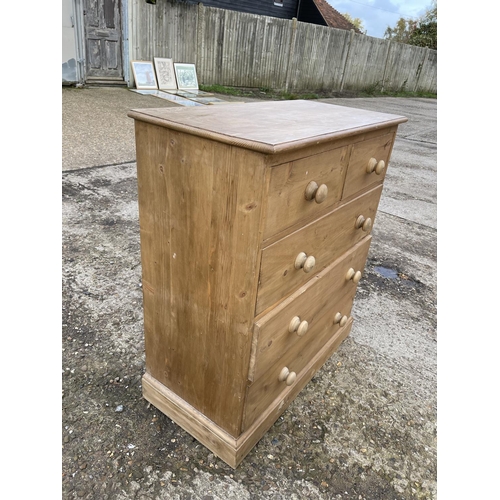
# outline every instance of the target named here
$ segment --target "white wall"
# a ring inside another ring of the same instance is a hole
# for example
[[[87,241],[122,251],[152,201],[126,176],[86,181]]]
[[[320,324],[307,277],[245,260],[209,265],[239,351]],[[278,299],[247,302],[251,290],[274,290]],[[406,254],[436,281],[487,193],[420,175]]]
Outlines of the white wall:
[[[73,25],[71,17],[72,15],[74,20],[73,0],[62,0],[62,83],[73,83],[78,81],[77,74],[77,57],[75,35],[75,28]]]

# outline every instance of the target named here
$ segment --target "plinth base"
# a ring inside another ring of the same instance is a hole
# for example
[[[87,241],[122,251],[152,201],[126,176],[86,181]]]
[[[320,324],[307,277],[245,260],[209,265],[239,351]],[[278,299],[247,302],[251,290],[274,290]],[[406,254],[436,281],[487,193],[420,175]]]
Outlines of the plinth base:
[[[352,318],[347,324],[332,337],[301,372],[293,385],[280,394],[269,407],[268,411],[256,420],[253,425],[236,438],[232,436],[146,372],[142,378],[143,397],[166,415],[232,468],[236,468],[278,418],[287,408],[297,395],[336,350],[340,344],[349,335],[352,325]]]

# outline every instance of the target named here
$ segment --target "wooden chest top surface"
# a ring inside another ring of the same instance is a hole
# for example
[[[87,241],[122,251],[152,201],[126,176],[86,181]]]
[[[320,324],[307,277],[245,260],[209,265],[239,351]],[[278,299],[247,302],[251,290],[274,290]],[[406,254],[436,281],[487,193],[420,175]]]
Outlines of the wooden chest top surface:
[[[128,117],[154,124],[264,153],[271,154],[300,148],[399,124],[407,121],[407,117],[305,100],[279,101],[231,104],[220,106],[206,106],[183,108],[155,108],[130,110]]]

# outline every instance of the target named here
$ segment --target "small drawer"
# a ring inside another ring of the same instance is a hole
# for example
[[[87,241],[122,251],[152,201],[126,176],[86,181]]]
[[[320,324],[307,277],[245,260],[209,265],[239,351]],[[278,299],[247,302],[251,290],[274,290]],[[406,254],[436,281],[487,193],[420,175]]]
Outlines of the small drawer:
[[[293,390],[294,384],[299,383],[304,375],[303,371],[307,369],[308,365],[335,336],[343,337],[342,333],[349,330],[352,322],[350,316],[353,300],[353,294],[345,297],[333,307],[328,309],[318,320],[314,340],[303,345],[299,343],[290,349],[261,376],[250,385],[247,390],[246,408],[243,427],[247,428],[260,416],[266,412],[276,398],[284,396],[288,390]],[[338,311],[349,318],[345,324],[336,322]]]
[[[341,199],[348,158],[348,146],[343,147],[281,165],[272,168],[270,178],[267,211],[263,236],[264,240],[302,220],[315,218],[319,213],[326,211]]]
[[[363,195],[354,199],[320,218],[263,249],[262,253],[256,309],[256,315],[258,315],[295,291],[306,283],[370,233],[374,220],[383,186],[378,186]]]
[[[347,319],[345,311],[333,311],[344,296],[353,297],[364,268],[372,236],[367,236],[351,250],[335,261],[312,280],[291,295],[268,313],[254,322],[254,342],[249,374],[249,380],[258,379],[273,364],[290,349],[294,348],[297,344],[304,345],[314,342],[322,323],[319,318],[327,311],[341,313],[340,321],[345,322]]]
[[[395,133],[391,133],[353,144],[346,176],[342,198],[344,199],[368,187],[373,184],[383,181],[392,149]]]

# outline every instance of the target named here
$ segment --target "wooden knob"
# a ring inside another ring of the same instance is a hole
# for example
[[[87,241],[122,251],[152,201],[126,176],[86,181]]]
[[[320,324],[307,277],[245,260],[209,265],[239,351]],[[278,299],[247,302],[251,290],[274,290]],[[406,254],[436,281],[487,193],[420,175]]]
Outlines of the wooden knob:
[[[355,226],[358,230],[360,228],[365,232],[371,231],[370,230],[372,226],[372,222],[371,218],[366,218],[362,215],[361,215],[357,218]]]
[[[287,386],[288,386],[292,385],[295,381],[297,376],[295,372],[290,372],[288,368],[289,367],[284,367],[281,371],[278,378],[279,378],[280,383],[281,382],[285,381]]]
[[[312,270],[315,265],[315,258],[312,256],[307,256],[304,252],[300,252],[297,256],[295,260],[294,267],[298,270],[302,268],[304,272],[308,273]]]
[[[305,199],[309,201],[313,199],[318,189],[318,184],[314,181],[310,181],[306,187],[304,195]]]
[[[370,174],[374,172],[378,175],[382,173],[385,168],[385,163],[383,160],[377,161],[378,160],[372,157],[369,161],[367,167],[366,171]]]
[[[304,336],[306,333],[308,329],[308,322],[304,320],[304,321],[301,322],[297,329],[297,335],[300,337]]]
[[[298,328],[301,322],[300,318],[298,316],[294,316],[290,322],[289,327],[289,332],[291,333],[295,332]]]
[[[360,271],[356,271],[352,268],[351,268],[347,271],[346,275],[346,279],[347,281],[351,280],[356,284],[359,282],[362,276],[362,274]]]
[[[324,184],[318,185],[315,181],[311,181],[306,187],[304,195],[305,195],[305,199],[309,201],[313,199],[319,204],[323,202],[326,198],[328,193],[328,187]]]
[[[369,175],[370,174],[375,170],[377,164],[377,160],[373,157],[369,160],[366,171]]]
[[[304,320],[305,321],[301,321],[299,317],[295,316],[291,320],[288,328],[290,333],[292,333],[296,332],[299,337],[302,337],[307,332],[308,328],[308,322]]]
[[[321,184],[316,192],[315,196],[315,200],[318,204],[322,203],[326,199],[328,192],[328,188],[326,184]]]
[[[337,312],[334,317],[334,324],[338,324],[341,320],[342,318],[342,314],[339,312]]]
[[[375,172],[378,176],[379,175],[384,171],[385,167],[385,162],[382,160],[380,160],[377,164],[375,168]]]
[[[290,372],[286,379],[286,384],[287,386],[291,386],[295,381],[297,377],[296,373],[294,372]]]
[[[344,327],[348,320],[348,317],[345,315],[343,315],[339,312],[335,314],[334,320],[334,324],[339,324],[340,327]]]
[[[294,267],[298,270],[302,268],[307,258],[307,256],[304,252],[300,252],[297,256],[295,260]]]
[[[315,258],[312,256],[308,256],[303,266],[303,269],[305,273],[308,273],[314,268],[315,264]]]

